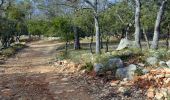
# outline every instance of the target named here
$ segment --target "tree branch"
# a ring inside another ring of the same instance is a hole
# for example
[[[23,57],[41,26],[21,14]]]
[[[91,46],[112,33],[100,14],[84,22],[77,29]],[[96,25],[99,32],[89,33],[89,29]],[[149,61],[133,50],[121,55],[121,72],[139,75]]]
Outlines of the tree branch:
[[[4,0],[1,0],[0,6],[1,8],[4,3]]]
[[[119,14],[116,14],[120,21],[124,24],[125,24],[125,23],[122,18],[121,18]]]
[[[86,2],[88,4],[94,9],[97,8],[92,4],[93,3],[88,0],[84,0],[84,2]]]

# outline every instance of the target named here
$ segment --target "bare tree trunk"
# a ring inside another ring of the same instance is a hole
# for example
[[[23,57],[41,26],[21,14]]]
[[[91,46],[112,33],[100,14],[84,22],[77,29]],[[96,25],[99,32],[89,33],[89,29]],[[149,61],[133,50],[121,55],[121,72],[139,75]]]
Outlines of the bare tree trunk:
[[[160,32],[160,26],[162,18],[164,11],[165,5],[167,0],[163,0],[161,5],[157,14],[157,18],[155,24],[154,34],[153,39],[151,46],[152,49],[158,49],[158,45]]]
[[[93,53],[92,45],[93,41],[93,34],[91,37],[90,48],[91,53]]]
[[[100,49],[103,49],[103,39],[101,35],[100,43],[101,47],[100,45]]]
[[[33,19],[32,18],[32,13],[29,13],[29,20]],[[29,41],[30,41],[32,37],[31,38],[31,33],[29,31],[28,35],[29,37]]]
[[[146,33],[145,28],[143,28],[143,32],[144,36],[145,39],[147,44],[147,48],[150,49],[149,41],[147,36]]]
[[[4,3],[4,0],[1,0],[0,5],[0,9],[3,5]]]
[[[124,38],[125,38],[125,28],[121,29],[121,39]]]
[[[94,14],[95,26],[96,40],[96,54],[100,54],[101,53],[100,48],[100,36],[99,25],[99,21],[98,10],[98,6],[99,0],[94,0],[94,4],[93,2],[90,1],[92,0],[82,0],[84,1],[91,6],[94,11]]]
[[[66,41],[65,46],[65,50],[66,56],[68,53],[68,41],[69,43],[68,38],[68,33],[66,33]]]
[[[141,35],[140,30],[141,30],[140,25],[140,13],[141,5],[140,0],[135,0],[136,4],[135,18],[135,45],[137,48],[141,48],[141,44],[140,41],[141,43],[140,38]]]
[[[100,54],[100,37],[99,26],[99,22],[98,15],[95,15],[95,24],[96,38],[96,54]]]
[[[95,0],[95,2],[94,6],[95,4],[94,9],[94,14],[95,24],[96,38],[96,54],[100,54],[101,53],[100,48],[100,36],[99,23],[98,9],[98,0]]]
[[[130,29],[130,25],[128,24],[126,29],[126,33],[125,31],[126,35],[125,38],[128,39],[129,29]]]
[[[79,34],[77,31],[77,27],[74,26],[74,48],[75,50],[79,50],[80,49],[80,45]]]
[[[107,37],[106,40],[106,48],[105,52],[106,52],[110,51],[107,49],[109,49],[108,45],[109,41],[109,37]]]
[[[170,25],[168,25],[168,29],[166,41],[166,49],[169,50],[169,43],[170,31]]]

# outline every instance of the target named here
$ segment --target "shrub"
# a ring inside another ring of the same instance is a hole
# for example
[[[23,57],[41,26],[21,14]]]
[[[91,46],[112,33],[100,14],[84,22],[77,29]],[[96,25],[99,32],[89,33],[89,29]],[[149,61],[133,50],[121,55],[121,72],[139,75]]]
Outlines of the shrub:
[[[167,50],[163,48],[164,49],[152,50],[146,51],[145,56],[148,57],[156,57],[156,58],[164,60],[169,58],[169,56],[167,55],[169,55]]]
[[[8,48],[3,49],[0,55],[2,55],[6,57],[8,57],[16,53],[17,51],[22,49],[26,47],[24,44],[16,44]]]
[[[66,55],[65,51],[59,51],[61,52],[57,53],[57,57],[55,57],[59,60],[62,60],[67,59],[67,53]]]
[[[85,67],[84,65],[82,69],[86,69],[88,71],[92,71],[93,69],[93,64],[90,62],[89,62],[85,64]]]
[[[3,49],[1,54],[5,56],[6,57],[8,57],[12,55],[13,53],[14,55],[15,49],[11,47],[9,48],[8,48],[4,50]]]

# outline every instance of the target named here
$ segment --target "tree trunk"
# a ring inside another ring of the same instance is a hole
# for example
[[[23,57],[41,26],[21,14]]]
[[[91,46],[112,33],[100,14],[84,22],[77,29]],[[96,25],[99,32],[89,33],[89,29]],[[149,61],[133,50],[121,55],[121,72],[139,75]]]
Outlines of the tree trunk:
[[[141,34],[140,31],[141,27],[140,29],[140,11],[141,7],[140,9],[141,5],[140,0],[135,0],[136,4],[135,18],[135,45],[137,48],[141,48],[141,44],[140,41],[141,43],[140,38]]]
[[[168,25],[168,29],[166,41],[166,49],[169,50],[169,43],[170,31],[170,25]]]
[[[96,54],[100,54],[100,37],[99,26],[99,22],[98,15],[96,15],[95,18],[95,24],[96,38]]]
[[[103,39],[101,35],[100,43],[101,47],[100,45],[100,49],[103,49]]]
[[[163,15],[166,2],[166,0],[163,0],[161,5],[157,14],[157,18],[155,24],[154,34],[153,39],[151,46],[152,49],[158,49],[158,45],[160,32],[160,26],[162,18]]]
[[[109,41],[109,37],[107,37],[106,42],[106,48],[105,52],[108,52],[108,48],[109,50],[108,45]]]
[[[126,33],[125,31],[126,35],[125,38],[128,39],[129,29],[130,29],[130,25],[128,24],[126,29]]]
[[[147,43],[147,48],[150,49],[149,41],[146,34],[145,28],[143,28],[143,31],[144,37]]]
[[[90,48],[91,53],[93,53],[92,45],[93,41],[93,34],[91,37]]]
[[[121,31],[121,39],[124,38],[125,38],[125,29],[124,27]]]
[[[100,54],[101,53],[100,48],[101,44],[100,46],[100,36],[99,23],[98,9],[98,0],[95,0],[94,13],[95,25],[96,39],[96,54]]]
[[[66,33],[66,41],[65,46],[65,50],[66,56],[68,53],[68,41],[69,43],[68,38],[68,33]]]
[[[77,27],[74,26],[74,48],[75,50],[79,50],[80,48],[80,44],[79,33],[77,31]]]

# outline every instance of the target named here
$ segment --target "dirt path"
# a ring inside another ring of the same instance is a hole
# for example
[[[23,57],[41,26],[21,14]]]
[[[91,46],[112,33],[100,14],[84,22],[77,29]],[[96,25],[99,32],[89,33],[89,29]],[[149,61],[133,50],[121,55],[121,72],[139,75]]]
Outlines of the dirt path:
[[[84,87],[76,84],[74,80],[74,75],[57,73],[57,69],[50,64],[50,62],[54,60],[55,56],[56,50],[61,44],[56,42],[57,41],[37,41],[39,42],[35,42],[28,44],[28,47],[21,51],[13,57],[9,58],[4,65],[0,67],[0,100],[94,100],[94,98],[90,97],[88,94],[88,90]]]

